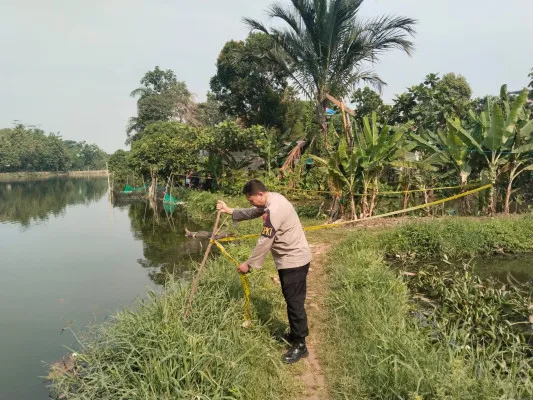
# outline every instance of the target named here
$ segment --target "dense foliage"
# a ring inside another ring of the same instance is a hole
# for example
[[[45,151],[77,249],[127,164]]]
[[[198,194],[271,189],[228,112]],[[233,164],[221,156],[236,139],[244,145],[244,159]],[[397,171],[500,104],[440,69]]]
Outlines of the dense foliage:
[[[385,104],[378,93],[367,87],[357,88],[359,82],[369,82],[378,86],[384,82],[367,68],[369,62],[375,62],[383,52],[396,49],[412,54],[415,19],[385,15],[364,22],[359,16],[362,0],[294,1],[286,6],[274,4],[268,9],[268,16],[282,25],[273,29],[253,19],[243,19],[252,31],[244,41],[227,41],[216,62],[217,71],[210,81],[211,90],[205,102],[196,105],[184,82],[179,82],[172,71],[156,68],[146,74],[132,95],[139,97],[138,114],[130,124],[129,141],[141,141],[132,147],[131,154],[119,152],[111,159],[116,183],[128,176],[169,181],[171,175],[180,175],[192,170],[213,176],[227,193],[236,193],[245,179],[253,176],[274,184],[292,188],[330,191],[334,200],[330,219],[337,219],[348,201],[351,217],[366,218],[381,208],[381,191],[402,191],[404,209],[420,200],[409,191],[421,191],[424,203],[428,203],[438,195],[431,189],[437,186],[460,186],[463,191],[471,184],[492,183],[491,194],[479,196],[478,201],[464,200],[459,212],[472,214],[510,212],[511,206],[528,200],[528,187],[532,185],[533,143],[530,104],[523,92],[509,92],[503,86],[499,96],[472,99],[472,90],[464,77],[455,73],[431,73],[419,84],[396,96],[392,104]],[[176,148],[159,133],[176,120],[185,125],[190,137]],[[354,113],[341,102],[350,99]]]
[[[41,171],[98,170],[105,169],[106,165],[107,155],[104,151],[94,144],[64,140],[59,135],[51,133],[47,134],[41,129],[26,127],[20,124],[12,128],[0,129],[0,172]]]

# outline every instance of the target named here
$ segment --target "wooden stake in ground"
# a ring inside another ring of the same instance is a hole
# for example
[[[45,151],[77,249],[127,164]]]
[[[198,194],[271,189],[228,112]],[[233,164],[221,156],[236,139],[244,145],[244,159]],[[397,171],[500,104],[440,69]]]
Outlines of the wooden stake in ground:
[[[191,292],[189,297],[184,315],[186,317],[188,316],[191,310],[193,300],[198,287],[199,281],[202,274],[208,257],[214,240],[218,230],[218,225],[220,220],[221,212],[222,211],[218,211],[214,227],[210,241],[208,245],[202,261],[193,281]]]

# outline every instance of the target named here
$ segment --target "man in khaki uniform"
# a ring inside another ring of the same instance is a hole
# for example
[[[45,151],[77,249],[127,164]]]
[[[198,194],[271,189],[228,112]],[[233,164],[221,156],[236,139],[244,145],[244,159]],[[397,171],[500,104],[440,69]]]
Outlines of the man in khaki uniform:
[[[257,180],[251,180],[244,186],[243,193],[247,199],[254,207],[246,209],[231,209],[222,201],[217,201],[217,209],[232,216],[234,222],[263,217],[263,226],[260,239],[247,261],[238,266],[238,272],[242,274],[249,273],[252,268],[262,268],[267,252],[271,252],[279,275],[283,294],[287,305],[287,311],[290,328],[290,332],[286,339],[291,344],[291,348],[283,357],[283,361],[287,363],[293,363],[308,355],[305,342],[308,332],[307,318],[305,309],[306,287],[306,280],[311,258],[311,252],[298,216],[293,206],[285,197],[278,193],[268,192],[264,184]]]

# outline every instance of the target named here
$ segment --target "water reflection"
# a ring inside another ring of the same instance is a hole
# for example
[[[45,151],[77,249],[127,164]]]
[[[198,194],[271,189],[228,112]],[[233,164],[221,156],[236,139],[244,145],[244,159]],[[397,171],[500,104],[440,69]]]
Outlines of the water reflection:
[[[185,228],[192,230],[202,230],[202,225],[190,219],[181,207],[164,207],[159,203],[142,202],[136,201],[126,205],[122,202],[114,205],[121,208],[128,208],[128,214],[131,224],[131,230],[135,238],[143,242],[143,258],[137,260],[138,264],[145,268],[149,269],[149,276],[156,284],[163,284],[167,275],[182,276],[192,269],[192,264],[200,259],[205,247],[205,241],[187,239],[184,234]]]
[[[183,208],[179,206],[163,206],[162,201],[150,202],[123,196],[113,201],[113,206],[128,214],[133,238],[143,242],[143,258],[137,259],[137,264],[147,269],[150,277],[156,284],[163,284],[167,273],[182,277],[193,268],[193,263],[198,261],[205,248],[205,241],[187,239],[184,234],[185,228],[192,230],[202,230],[203,226],[189,219]],[[21,226],[26,227],[46,221],[51,217],[63,217],[67,206],[79,204],[101,203],[100,213],[105,212],[105,205],[108,186],[107,179],[97,178],[59,178],[47,180],[0,183],[0,222],[14,223]],[[86,228],[79,226],[74,229],[82,234]],[[106,230],[102,226],[102,233]]]
[[[201,230],[201,226],[188,219],[184,210],[178,207],[164,208],[161,203],[123,201],[110,204],[107,195],[107,179],[71,179],[67,178],[29,182],[0,183],[0,301],[0,358],[0,399],[33,400],[47,399],[48,391],[39,377],[48,374],[41,360],[48,363],[56,361],[66,353],[65,346],[76,349],[75,339],[68,333],[60,334],[65,325],[81,329],[88,323],[101,321],[123,307],[130,307],[137,296],[144,296],[147,289],[163,290],[155,285],[164,283],[168,272],[180,278],[189,278],[194,266],[193,261],[199,259],[205,248],[205,243],[185,238],[184,229]]]
[[[107,180],[103,179],[69,178],[58,178],[47,180],[0,183],[0,222],[7,222],[16,223],[26,227],[34,223],[46,221],[50,215],[57,216],[62,214],[67,206],[77,204],[88,204],[101,198],[107,193]]]
[[[474,271],[483,278],[492,277],[505,284],[510,278],[524,284],[533,282],[533,253],[527,253],[525,254],[501,255],[475,259],[472,263],[474,267]]]

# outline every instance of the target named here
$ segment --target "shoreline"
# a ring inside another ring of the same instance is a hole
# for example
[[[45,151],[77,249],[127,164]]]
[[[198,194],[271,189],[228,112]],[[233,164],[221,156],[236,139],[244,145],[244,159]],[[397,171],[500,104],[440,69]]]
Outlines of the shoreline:
[[[59,172],[18,172],[0,173],[0,182],[24,181],[31,180],[43,180],[60,177],[96,177],[100,176],[103,177],[107,176],[107,170],[89,170],[87,171],[65,171]]]

